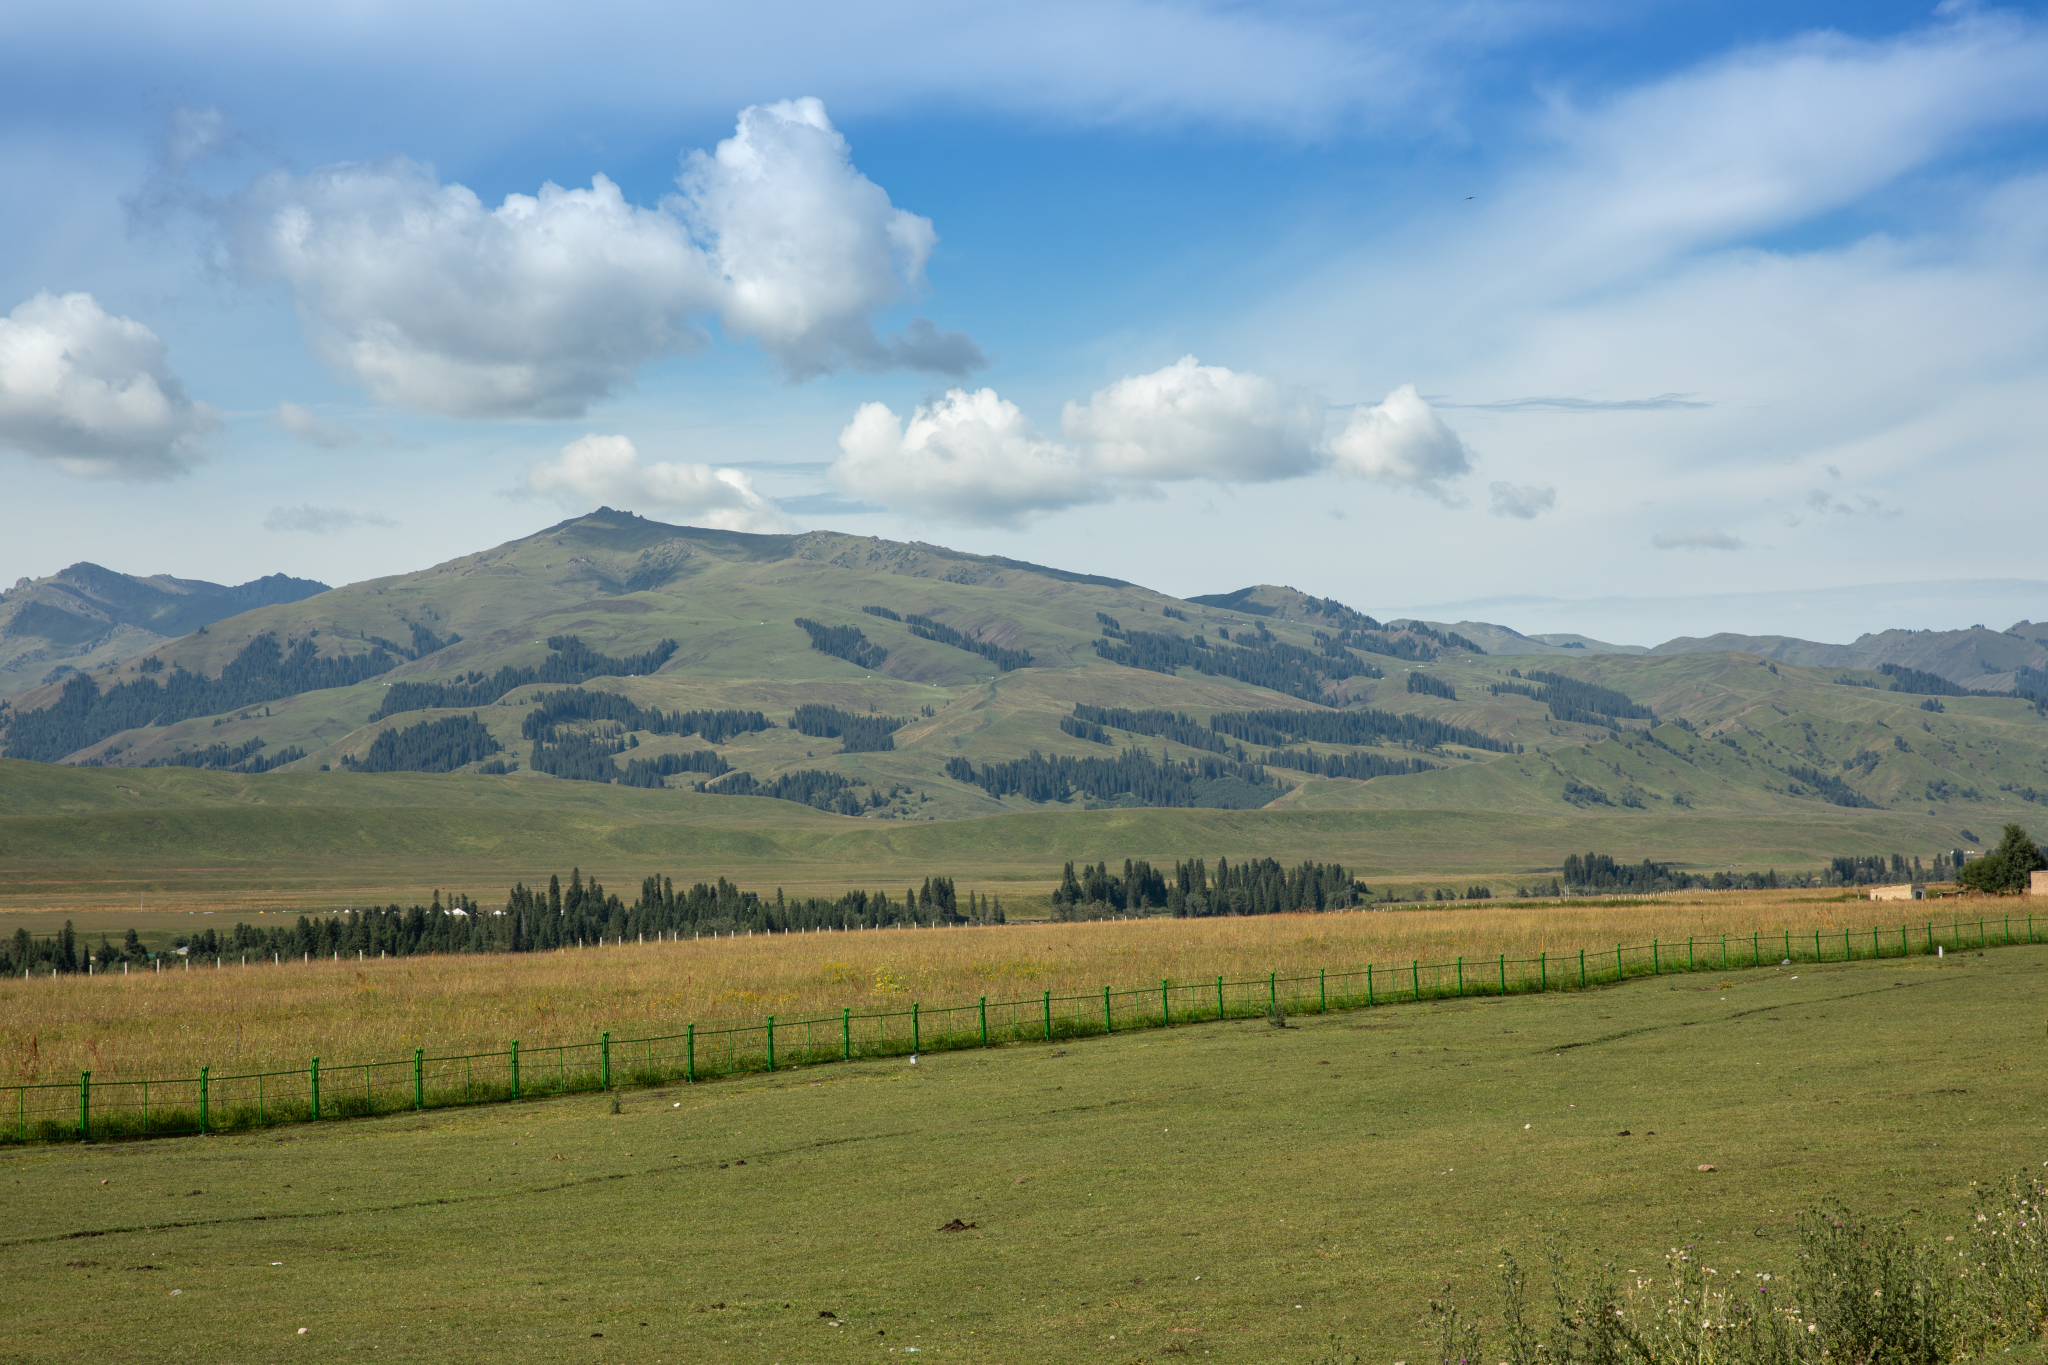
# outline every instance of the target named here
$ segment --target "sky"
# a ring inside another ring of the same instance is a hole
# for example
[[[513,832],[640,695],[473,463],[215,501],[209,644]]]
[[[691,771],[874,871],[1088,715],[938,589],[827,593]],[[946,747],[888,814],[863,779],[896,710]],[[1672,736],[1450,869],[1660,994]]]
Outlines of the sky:
[[[421,568],[605,505],[681,524],[761,531],[828,529],[945,545],[1122,577],[1184,597],[1277,581],[1383,616],[1465,617],[1633,643],[1729,631],[1847,640],[1867,631],[2048,619],[2048,5],[1505,0],[1400,3],[661,4],[154,5],[89,1],[0,12],[0,48],[21,55],[0,95],[0,585],[80,561],[231,583],[277,571],[337,584]]]

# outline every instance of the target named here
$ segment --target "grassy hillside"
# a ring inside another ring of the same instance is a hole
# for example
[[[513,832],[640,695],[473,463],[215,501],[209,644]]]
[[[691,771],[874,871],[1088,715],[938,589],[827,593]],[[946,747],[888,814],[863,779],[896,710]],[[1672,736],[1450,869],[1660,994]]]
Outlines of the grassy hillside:
[[[213,679],[265,634],[326,659],[380,658],[386,670],[364,680],[111,733],[64,756],[68,765],[0,765],[0,853],[18,886],[110,878],[236,876],[336,885],[375,866],[436,881],[506,864],[716,864],[760,878],[890,875],[939,859],[996,876],[1040,877],[1046,860],[1178,856],[1223,846],[1360,862],[1385,871],[1488,873],[1551,864],[1562,847],[1593,847],[1699,865],[1812,864],[1843,851],[1929,852],[1988,839],[2005,819],[2037,824],[2048,810],[2048,720],[2021,699],[1941,698],[1937,712],[1881,674],[1778,662],[1743,652],[1498,657],[1429,627],[1375,622],[1337,603],[1271,585],[1188,603],[1121,581],[946,550],[828,533],[768,537],[694,530],[604,511],[419,573],[354,585],[231,617],[94,676],[100,688],[190,675]],[[697,795],[695,773],[668,777],[665,790],[625,789],[534,773],[523,724],[551,683],[531,683],[458,706],[376,715],[397,684],[462,682],[544,664],[565,635],[608,657],[677,646],[653,673],[580,683],[660,711],[758,709],[776,724],[719,741],[577,721],[565,730],[631,746],[613,762],[714,750],[760,782],[814,768],[854,782],[864,815],[854,820],[783,801]],[[1215,757],[1205,749],[1111,726],[1103,744],[1061,730],[1075,704],[1211,717],[1238,711],[1374,711],[1457,727],[1477,741],[1285,742],[1297,766],[1281,766],[1264,743],[1242,746],[1277,785],[1266,811],[1089,811],[1113,792],[1036,801],[949,776],[954,759],[979,768],[1029,757],[1110,758],[1132,746],[1178,763]],[[474,714],[518,771],[374,775],[344,771],[387,732]],[[1148,638],[1183,646],[1200,636],[1211,657],[1348,661],[1319,687],[1128,667],[1098,653]],[[797,733],[785,722],[804,703],[904,719],[888,751],[846,753],[840,740]],[[1522,666],[1622,694],[1655,720],[1563,709]],[[305,754],[262,776],[143,766],[218,745],[235,754],[259,740],[258,757]],[[858,628],[887,658],[870,668],[815,649],[797,618]],[[981,653],[914,634],[911,623],[861,610],[930,618],[969,641],[1031,654],[1030,666],[1001,670]],[[1432,770],[1365,780],[1309,774],[1299,763],[1373,757]],[[61,684],[12,697],[10,720],[60,702]]]

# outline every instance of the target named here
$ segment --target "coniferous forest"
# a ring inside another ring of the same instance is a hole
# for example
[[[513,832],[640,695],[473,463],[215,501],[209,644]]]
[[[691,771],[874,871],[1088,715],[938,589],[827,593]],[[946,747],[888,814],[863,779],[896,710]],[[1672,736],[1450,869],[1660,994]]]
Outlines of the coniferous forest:
[[[907,723],[907,718],[857,713],[826,705],[803,704],[796,707],[789,723],[791,728],[807,736],[842,739],[842,753],[891,751],[895,748],[893,733]]]
[[[343,757],[344,766],[356,772],[446,772],[487,758],[503,748],[474,714],[423,721],[407,727],[387,729],[377,735],[361,758]]]
[[[390,670],[401,661],[379,646],[361,654],[321,658],[311,632],[285,650],[274,633],[255,636],[215,680],[178,667],[161,677],[146,676],[119,683],[103,691],[91,676],[80,673],[68,679],[57,702],[41,710],[16,713],[7,731],[6,757],[51,762],[129,728],[169,725],[182,720],[221,713],[313,691],[349,686]]]
[[[655,673],[679,647],[675,640],[663,640],[652,650],[637,656],[611,656],[588,648],[578,636],[566,635],[547,638],[549,657],[536,667],[519,668],[507,665],[488,677],[474,671],[455,681],[444,683],[399,682],[392,684],[379,708],[368,718],[373,721],[410,710],[470,708],[491,704],[516,688],[539,683],[577,684],[600,676],[637,676]]]
[[[1027,758],[977,767],[956,756],[947,765],[948,776],[977,785],[997,798],[1015,794],[1033,801],[1066,801],[1078,793],[1097,801],[1159,807],[1256,809],[1280,794],[1281,788],[1259,765],[1212,757],[1184,762],[1156,759],[1143,749],[1131,748],[1114,758],[1046,757],[1034,749]]]
[[[797,618],[795,624],[806,631],[813,649],[848,661],[863,669],[876,670],[887,660],[888,650],[868,640],[857,626],[828,626],[807,618]]]

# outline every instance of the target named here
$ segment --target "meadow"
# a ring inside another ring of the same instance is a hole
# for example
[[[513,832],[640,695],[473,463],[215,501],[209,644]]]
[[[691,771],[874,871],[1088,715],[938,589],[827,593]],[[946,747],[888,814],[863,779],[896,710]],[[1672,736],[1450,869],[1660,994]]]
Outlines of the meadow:
[[[606,1097],[591,1095],[192,1139],[15,1148],[0,1156],[0,1279],[9,1289],[3,1360],[26,1362],[211,1360],[805,1362],[910,1356],[991,1365],[1015,1362],[1394,1362],[1430,1359],[1430,1298],[1453,1298],[1488,1315],[1502,1246],[1537,1267],[1549,1239],[1630,1282],[1654,1280],[1677,1247],[1728,1279],[1787,1269],[1798,1211],[1834,1196],[1934,1243],[1968,1248],[1979,1193],[2014,1170],[2048,1161],[2041,1003],[2048,946],[1924,958],[1693,974],[1580,992],[1441,1002],[1295,1019],[1286,1030],[1255,1020],[813,1068]]]
[[[1744,944],[1752,931],[1789,931],[1798,939],[1924,920],[1969,905],[1976,914],[1993,902],[1869,902],[1846,892],[1688,892],[1636,901],[1577,900],[1202,919],[1162,919],[806,934],[609,945],[556,953],[188,966],[124,974],[0,981],[0,1084],[71,1080],[90,1069],[99,1083],[149,1078],[301,1067],[313,1055],[328,1065],[501,1050],[515,1038],[527,1049],[592,1042],[605,1030],[623,1037],[679,1034],[687,1026],[897,1010],[1041,996],[1070,996],[1177,981],[1303,976],[1434,962],[1565,955],[1661,940],[1668,953],[1690,937],[1712,945],[1728,934]]]

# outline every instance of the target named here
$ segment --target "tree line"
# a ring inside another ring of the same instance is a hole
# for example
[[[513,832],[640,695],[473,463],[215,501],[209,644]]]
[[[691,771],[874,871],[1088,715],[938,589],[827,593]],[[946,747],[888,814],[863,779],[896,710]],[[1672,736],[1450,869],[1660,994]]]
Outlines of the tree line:
[[[814,650],[847,660],[857,666],[870,671],[878,670],[886,660],[889,651],[869,640],[857,626],[828,626],[811,619],[799,617],[794,623],[805,631]]]
[[[623,694],[577,687],[541,694],[532,699],[536,705],[522,721],[522,738],[554,738],[554,728],[564,721],[597,720],[617,722],[624,730],[679,736],[699,735],[711,744],[724,744],[733,736],[775,728],[761,711],[736,709],[672,711],[641,707]]]
[[[376,773],[407,771],[444,773],[487,758],[503,748],[473,713],[467,716],[446,717],[379,732],[361,757],[343,755],[342,765],[353,772]]]
[[[541,683],[577,684],[599,676],[637,676],[655,673],[679,648],[677,641],[667,638],[645,653],[627,656],[606,655],[587,646],[578,636],[564,635],[547,638],[550,654],[539,666],[519,668],[507,664],[488,677],[475,669],[453,681],[433,683],[403,681],[392,684],[369,720],[374,721],[410,710],[470,708],[491,704],[519,687]]]
[[[1697,889],[1708,890],[1845,887],[1939,880],[1958,867],[1948,855],[1937,855],[1931,868],[1923,868],[1920,858],[1897,854],[1837,856],[1816,873],[1780,874],[1774,869],[1736,873],[1721,869],[1711,873],[1689,873],[1645,857],[1640,863],[1623,863],[1604,853],[1567,854],[1561,868],[1564,889],[1574,894],[1649,894],[1663,891]],[[2039,859],[2040,852],[2017,826],[2007,826],[2008,839],[2016,832]],[[1969,885],[1962,872],[1988,860],[1978,859],[1960,865],[1957,881]],[[2014,882],[2007,874],[2004,889],[2025,889],[2024,873]],[[2025,863],[2026,855],[2016,844],[2012,862]],[[2048,859],[2034,865],[2048,867]]]
[[[807,736],[842,739],[842,752],[881,752],[894,750],[893,732],[908,723],[907,718],[856,713],[821,704],[802,704],[795,708],[789,723],[791,728]]]
[[[1180,712],[1161,709],[1135,710],[1076,704],[1069,719],[1074,723],[1072,729],[1063,721],[1062,728],[1069,734],[1107,744],[1112,742],[1104,727],[1110,727],[1145,736],[1158,737],[1189,747],[1222,754],[1230,752],[1230,746],[1212,729]],[[1242,762],[1246,756],[1240,746],[1235,756]]]
[[[200,748],[149,759],[143,767],[189,767],[254,775],[270,771],[305,757],[307,750],[295,745],[267,754],[260,753],[267,745],[259,736],[233,747],[219,741]]]
[[[1323,703],[1327,695],[1326,683],[1355,676],[1380,677],[1380,671],[1342,650],[1341,658],[1280,642],[1262,628],[1246,642],[1212,648],[1203,634],[1186,637],[1134,630],[1096,639],[1093,646],[1100,657],[1123,666],[1171,675],[1184,666],[1206,675],[1230,677],[1309,701]],[[1218,632],[1228,642],[1227,629]]]
[[[1491,695],[1512,694],[1527,696],[1546,705],[1554,722],[1589,724],[1614,730],[1619,719],[1657,720],[1654,711],[1618,691],[1546,671],[1532,670],[1525,675],[1516,669],[1509,669],[1509,678],[1527,681],[1490,684]]]
[[[1268,767],[1281,767],[1327,777],[1369,780],[1376,777],[1410,775],[1436,770],[1441,766],[1419,759],[1389,759],[1377,753],[1321,754],[1306,750],[1277,749],[1264,752],[1263,761]]]
[[[312,631],[285,650],[273,632],[254,636],[215,679],[174,667],[167,674],[126,680],[103,691],[91,676],[80,672],[68,680],[55,703],[38,711],[13,711],[6,732],[6,756],[48,763],[128,729],[165,725],[315,691],[354,685],[393,668],[401,661],[379,646],[363,654],[319,658]]]
[[[1290,870],[1272,858],[1242,860],[1235,866],[1220,857],[1212,880],[1204,859],[1177,862],[1171,875],[1154,870],[1148,862],[1127,860],[1120,878],[1103,861],[1091,867],[1068,862],[1053,898],[1054,917],[1064,921],[1142,916],[1158,909],[1176,917],[1238,916],[1345,909],[1360,904],[1371,889],[1336,863],[1324,864],[1305,861]]]
[[[949,759],[946,770],[953,779],[980,787],[997,799],[1016,794],[1032,801],[1067,801],[1078,792],[1102,802],[1128,797],[1131,804],[1156,807],[1242,809],[1258,808],[1280,794],[1281,786],[1258,765],[1208,757],[1181,762],[1156,759],[1143,749],[1131,748],[1114,758],[1047,757],[1032,749],[1027,758],[976,767],[963,757]]]
[[[1406,676],[1406,691],[1411,694],[1429,695],[1449,700],[1456,700],[1456,692],[1452,685],[1440,679],[1419,670],[1412,670]]]
[[[1027,651],[1007,648],[966,635],[954,628],[925,616],[912,614],[902,618],[913,635],[979,655],[989,661],[1001,672],[1030,667],[1034,657]]]
[[[884,804],[878,792],[866,803],[852,791],[865,783],[828,770],[800,769],[780,774],[765,784],[745,770],[733,772],[715,781],[700,783],[697,790],[714,795],[763,797],[796,802],[839,814],[858,815],[865,809]]]
[[[1358,746],[1387,740],[1433,750],[1449,744],[1501,753],[1520,753],[1522,746],[1471,729],[1420,716],[1369,709],[1329,710],[1273,710],[1216,713],[1208,723],[1216,732],[1255,746],[1277,746],[1299,741]]]

